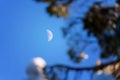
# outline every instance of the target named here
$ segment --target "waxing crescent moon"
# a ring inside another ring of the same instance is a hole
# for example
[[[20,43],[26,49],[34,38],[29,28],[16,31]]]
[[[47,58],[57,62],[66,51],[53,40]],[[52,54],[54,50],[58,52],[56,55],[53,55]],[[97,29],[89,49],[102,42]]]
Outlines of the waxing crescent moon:
[[[50,42],[53,38],[53,34],[51,30],[47,29],[46,29],[48,36],[48,42]]]

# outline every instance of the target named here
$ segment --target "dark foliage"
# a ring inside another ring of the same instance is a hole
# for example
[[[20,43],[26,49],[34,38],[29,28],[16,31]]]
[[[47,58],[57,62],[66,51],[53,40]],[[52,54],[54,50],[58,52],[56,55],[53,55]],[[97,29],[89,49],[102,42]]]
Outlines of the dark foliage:
[[[78,49],[79,51],[79,54],[81,54],[81,51],[85,49],[88,45],[94,42],[94,41],[85,40],[80,39],[81,35],[78,33],[74,34],[76,35],[71,35],[70,30],[75,27],[73,26],[79,23],[78,21],[82,21],[84,24],[84,30],[88,31],[88,37],[92,35],[94,35],[98,40],[99,46],[100,44],[101,52],[101,58],[107,58],[111,56],[115,56],[119,59],[116,61],[119,61],[120,57],[120,0],[117,0],[118,5],[117,3],[116,5],[112,7],[108,6],[103,6],[101,2],[97,2],[92,6],[91,7],[84,18],[78,17],[71,21],[66,28],[62,28],[63,34],[65,39],[68,36],[66,35],[70,35],[67,42],[69,46],[68,54],[71,60],[78,63],[82,60],[82,57],[78,56],[77,57],[78,52],[76,50],[79,43],[83,42],[86,44],[82,47],[84,48],[81,50]],[[56,15],[58,17],[68,17],[69,15],[68,9],[70,5],[71,4],[72,4],[74,0],[35,0],[38,2],[42,1],[43,2],[47,2],[51,4],[47,7],[47,12],[51,15]],[[95,71],[105,67],[106,66],[102,65],[98,67],[95,67],[89,69]],[[57,68],[61,69],[59,68],[74,69],[67,66],[57,66]],[[115,74],[113,74],[116,78],[116,80],[119,80],[119,77],[120,75],[116,77],[116,74],[120,72],[114,71],[112,72]],[[84,70],[88,70],[89,68],[80,68],[79,67],[80,71]],[[55,79],[57,75],[57,74],[54,73],[54,79],[52,80],[57,80]],[[54,67],[51,67],[51,71],[56,68],[56,65],[54,69]],[[76,72],[78,69],[75,68]],[[111,64],[107,64],[107,66],[109,65]],[[67,72],[65,69],[64,72],[65,70],[67,74]],[[66,80],[68,79],[63,79]],[[115,73],[113,72],[117,72]]]
[[[104,58],[114,55],[118,56],[119,54],[118,49],[119,51],[120,44],[119,40],[120,41],[119,35],[120,37],[119,33],[120,34],[119,24],[120,12],[120,6],[118,5],[117,5],[114,7],[103,7],[99,4],[94,4],[93,6],[87,14],[84,20],[84,25],[85,23],[84,29],[88,29],[89,31],[88,35],[91,35],[89,34],[94,33],[94,35],[98,38],[100,46],[101,46],[102,52],[101,57]]]

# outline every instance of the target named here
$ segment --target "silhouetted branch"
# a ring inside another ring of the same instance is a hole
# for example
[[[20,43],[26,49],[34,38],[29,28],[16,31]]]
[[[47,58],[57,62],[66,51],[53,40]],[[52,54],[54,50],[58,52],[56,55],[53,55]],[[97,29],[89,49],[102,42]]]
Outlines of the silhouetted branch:
[[[99,65],[101,66],[88,67],[81,68],[69,67],[71,66],[61,64],[52,66],[48,66],[48,68],[52,68],[59,67],[65,68],[69,70],[81,71],[86,70],[96,70],[94,71],[102,69],[110,65],[115,64],[119,62],[120,62],[120,59],[119,59],[115,61],[113,61],[105,64]]]

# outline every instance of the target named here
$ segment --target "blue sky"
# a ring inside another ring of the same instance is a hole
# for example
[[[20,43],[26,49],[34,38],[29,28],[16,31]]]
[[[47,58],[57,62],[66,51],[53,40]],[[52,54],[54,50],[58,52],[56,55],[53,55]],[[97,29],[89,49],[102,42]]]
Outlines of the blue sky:
[[[62,37],[62,33],[60,29],[60,27],[64,24],[63,19],[57,20],[59,19],[49,17],[49,15],[45,13],[45,6],[47,5],[40,4],[36,4],[34,1],[30,0],[22,0],[18,1],[14,0],[9,1],[6,0],[2,1],[4,0],[0,1],[0,11],[1,9],[0,17],[1,15],[0,22],[0,55],[1,53],[0,60],[1,65],[0,68],[0,78],[4,78],[1,80],[21,80],[26,76],[25,73],[25,68],[28,62],[33,58],[39,56],[43,57],[47,62],[48,60],[50,64],[53,64],[55,60],[56,61],[59,62],[58,57],[58,56],[62,55],[59,53],[65,53],[65,49],[66,51],[67,47],[65,47],[65,42],[63,38]],[[50,42],[47,41],[47,34],[46,29],[50,29],[54,34],[54,37],[52,41]],[[62,59],[62,58],[63,57],[59,58]]]
[[[57,63],[62,64],[66,64],[73,65],[74,63],[70,61],[70,60],[66,53],[68,48],[68,47],[66,44],[66,42],[62,35],[61,28],[63,26],[66,24],[65,20],[62,18],[58,19],[55,17],[50,17],[47,13],[46,15],[45,6],[46,8],[47,4],[41,4],[43,3],[37,4],[32,0],[0,0],[0,55],[1,53],[0,60],[0,80],[23,80],[26,76],[25,72],[25,68],[29,61],[33,59],[32,58],[39,56],[43,57],[49,65],[52,65]],[[47,41],[47,34],[46,29],[50,29],[53,33],[54,36],[52,41],[50,42]],[[92,52],[91,46],[97,47],[99,48],[97,44],[93,44],[85,50],[86,53],[91,54]],[[80,65],[75,65],[81,67],[86,66],[86,63],[89,61],[85,60],[87,61],[83,61]],[[93,61],[93,57],[92,56],[89,60],[91,62]],[[98,52],[94,53],[94,55],[100,56],[96,53],[99,53],[99,49]],[[91,63],[89,66],[92,64],[94,65],[96,63]],[[97,57],[94,57],[95,61],[97,58]],[[64,63],[63,61],[64,59]],[[68,62],[69,60],[69,64]]]

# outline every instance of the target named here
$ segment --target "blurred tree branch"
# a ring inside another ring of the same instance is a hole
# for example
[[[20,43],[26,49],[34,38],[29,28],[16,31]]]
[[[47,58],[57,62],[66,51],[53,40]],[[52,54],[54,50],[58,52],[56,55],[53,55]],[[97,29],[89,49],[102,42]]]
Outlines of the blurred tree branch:
[[[74,70],[78,71],[85,70],[93,70],[97,71],[98,70],[103,69],[108,66],[110,65],[114,65],[118,63],[120,64],[120,59],[116,60],[105,64],[102,64],[98,66],[90,67],[78,68],[71,67],[68,65],[62,65],[62,64],[50,66],[49,66],[45,68],[50,68],[59,67],[66,68],[70,70]]]

